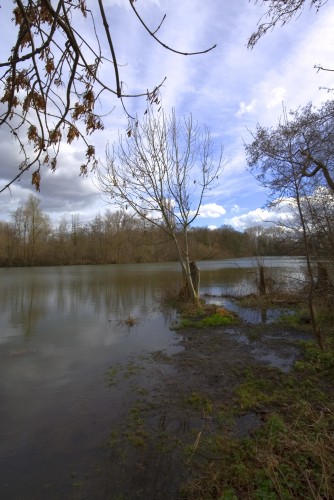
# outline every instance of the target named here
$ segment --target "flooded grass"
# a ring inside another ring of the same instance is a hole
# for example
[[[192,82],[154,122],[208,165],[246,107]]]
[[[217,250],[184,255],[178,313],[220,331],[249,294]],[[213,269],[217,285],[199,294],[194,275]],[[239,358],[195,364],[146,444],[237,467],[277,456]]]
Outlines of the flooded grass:
[[[299,359],[286,371],[270,366],[270,361],[259,363],[252,342],[258,342],[275,348],[278,356],[283,343],[288,341],[288,331],[280,333],[280,326],[250,325],[233,325],[233,331],[241,330],[250,343],[240,345],[224,326],[201,330],[195,329],[182,331],[186,348],[172,357],[160,350],[141,359],[139,364],[133,360],[120,370],[111,373],[126,380],[127,374],[135,379],[135,401],[122,425],[111,434],[108,444],[113,456],[129,473],[129,486],[137,497],[128,494],[127,498],[146,498],[153,494],[158,498],[193,500],[328,498],[334,498],[334,407],[333,403],[334,355],[332,349],[323,354],[312,341],[300,341],[297,331],[292,336],[295,348],[299,348]],[[174,374],[156,378],[156,386],[148,390],[137,383],[136,374],[155,370],[155,366],[174,366]],[[143,487],[138,494],[139,471]],[[150,484],[150,474],[155,476],[155,485]],[[120,485],[120,494],[127,490]],[[169,480],[173,486],[166,486]]]
[[[333,487],[333,349],[329,341],[333,326],[333,310],[323,310],[321,300],[316,305],[316,313],[326,340],[326,352],[322,354],[310,340],[311,334],[304,309],[300,308],[294,316],[292,300],[261,301],[254,297],[242,306],[237,297],[221,297],[224,291],[234,294],[238,276],[241,291],[250,294],[255,288],[244,286],[250,281],[246,269],[219,272],[220,263],[202,263],[213,270],[203,274],[203,290],[209,293],[207,302],[214,301],[203,315],[203,304],[192,315],[193,323],[175,332],[169,330],[176,313],[164,313],[155,301],[161,294],[161,273],[152,279],[151,268],[134,266],[130,269],[111,267],[63,270],[41,270],[38,274],[20,269],[16,277],[6,272],[10,292],[3,293],[2,348],[3,373],[1,388],[5,397],[1,415],[2,429],[3,498],[66,498],[103,500],[107,498],[133,500],[215,499],[334,498]],[[37,279],[42,286],[34,287],[34,323],[24,323],[22,303],[31,304],[31,282]],[[216,315],[219,308],[230,309],[240,318],[227,324]],[[185,304],[181,315],[186,318],[193,311]],[[289,317],[278,322],[285,310]],[[170,266],[165,273],[170,279]]]
[[[127,380],[134,377],[137,382],[131,386],[135,396],[134,404],[119,429],[109,440],[109,447],[132,476],[128,464],[135,464],[145,485],[135,498],[142,499],[149,497],[191,500],[285,499],[304,498],[334,498],[334,387],[334,353],[329,334],[326,352],[321,352],[310,338],[309,326],[303,320],[301,308],[284,316],[285,306],[276,308],[281,316],[276,323],[244,323],[220,304],[208,304],[205,311],[182,315],[176,328],[184,349],[172,356],[160,350],[141,358],[139,363],[132,359],[124,367],[113,367],[109,375],[112,380]],[[156,381],[149,388],[138,384],[137,375],[148,371]],[[132,478],[132,492],[138,487],[136,473]],[[152,463],[156,483],[151,484]],[[164,485],[159,475],[165,476]],[[172,486],[166,486],[166,480],[171,482]]]
[[[213,410],[213,404],[208,397],[204,395],[197,392],[192,392],[190,396],[185,400],[185,404],[190,406],[196,410],[200,411],[203,415],[208,415],[212,414]]]
[[[172,328],[175,330],[179,330],[189,328],[195,328],[199,329],[214,326],[224,326],[229,325],[236,322],[234,317],[228,316],[222,316],[219,314],[214,314],[204,318],[182,318],[179,323],[178,323]]]
[[[261,366],[245,370],[243,381],[236,390],[235,410],[258,415],[261,423],[247,437],[236,439],[223,429],[203,436],[193,452],[189,472],[189,478],[183,489],[183,499],[255,499],[334,498],[334,432],[333,386],[329,392],[323,388],[323,381],[334,380],[334,352],[324,354],[311,344],[306,344],[305,361],[296,363],[294,370],[288,375]]]
[[[127,318],[116,321],[119,326],[127,326],[127,327],[131,328],[138,325],[140,321],[140,318],[138,318],[134,317],[130,314]]]
[[[107,385],[112,386],[116,386],[122,382],[129,379],[133,376],[137,374],[143,369],[143,365],[138,364],[131,358],[127,363],[123,364],[121,363],[117,363],[112,366],[106,371],[105,376],[106,381]]]

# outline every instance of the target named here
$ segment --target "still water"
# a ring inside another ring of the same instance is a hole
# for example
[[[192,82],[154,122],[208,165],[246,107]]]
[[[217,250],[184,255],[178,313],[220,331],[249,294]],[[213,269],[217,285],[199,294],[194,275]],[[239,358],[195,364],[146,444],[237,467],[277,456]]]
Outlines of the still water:
[[[61,498],[66,496],[79,478],[92,472],[92,467],[103,455],[102,445],[109,435],[113,422],[124,415],[132,402],[125,396],[122,386],[108,388],[105,377],[106,371],[112,366],[148,352],[163,350],[170,352],[177,351],[177,335],[169,328],[175,318],[173,313],[162,312],[159,303],[166,290],[180,287],[180,269],[177,263],[157,264],[0,269],[0,356],[1,360],[0,387],[0,499]],[[249,259],[198,262],[201,272],[201,293],[213,295],[250,293],[254,290],[255,276],[254,268],[255,262]],[[265,260],[273,275],[281,278],[285,273],[296,280],[302,279],[303,259],[269,258]],[[123,323],[130,316],[139,321],[132,329]]]

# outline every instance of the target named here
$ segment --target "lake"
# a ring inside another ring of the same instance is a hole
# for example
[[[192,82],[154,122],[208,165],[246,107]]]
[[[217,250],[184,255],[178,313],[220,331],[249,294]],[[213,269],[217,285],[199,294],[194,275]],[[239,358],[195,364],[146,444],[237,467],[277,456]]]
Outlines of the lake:
[[[113,367],[123,365],[149,352],[162,350],[171,353],[178,351],[177,340],[180,336],[169,328],[175,319],[175,313],[161,310],[160,302],[167,289],[177,289],[181,285],[180,268],[177,263],[122,265],[51,267],[0,269],[0,348],[1,366],[0,389],[0,467],[1,473],[0,498],[9,499],[67,498],[84,475],[92,474],[92,469],[104,456],[103,445],[116,422],[126,414],[132,402],[125,385],[109,386],[105,374]],[[241,295],[255,290],[255,261],[251,259],[198,262],[201,273],[201,294],[216,296],[223,294]],[[265,258],[265,265],[270,268],[273,279],[280,279],[287,285],[284,275],[297,282],[303,279],[304,258]],[[245,313],[248,321],[263,321],[263,312],[252,310]],[[214,297],[224,305],[238,308],[230,300]],[[124,322],[129,316],[136,320],[135,326],[129,327]],[[270,313],[264,319],[270,322]]]

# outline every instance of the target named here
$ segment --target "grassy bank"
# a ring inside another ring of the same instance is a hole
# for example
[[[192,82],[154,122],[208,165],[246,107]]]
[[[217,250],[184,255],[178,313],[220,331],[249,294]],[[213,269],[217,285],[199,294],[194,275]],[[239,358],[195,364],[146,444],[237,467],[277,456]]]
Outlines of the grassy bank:
[[[217,499],[221,500],[248,499],[291,499],[300,498],[329,499],[334,498],[334,409],[333,405],[334,357],[333,352],[321,353],[311,342],[303,346],[304,352],[302,359],[297,362],[291,372],[287,374],[260,365],[255,368],[245,370],[243,380],[236,390],[234,402],[224,410],[220,408],[217,414],[211,414],[211,419],[222,422],[211,434],[199,439],[193,448],[188,450],[189,456],[189,477],[183,489],[183,498],[192,499]],[[257,428],[242,438],[235,437],[226,423],[242,415],[256,415],[258,419]]]

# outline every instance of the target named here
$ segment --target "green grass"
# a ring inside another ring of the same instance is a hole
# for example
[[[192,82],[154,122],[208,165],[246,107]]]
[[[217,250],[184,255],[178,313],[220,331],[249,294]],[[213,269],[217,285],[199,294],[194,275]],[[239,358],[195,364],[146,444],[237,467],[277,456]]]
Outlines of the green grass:
[[[192,392],[190,396],[186,399],[185,403],[195,409],[198,410],[204,414],[208,415],[212,414],[213,410],[213,405],[211,401],[204,395],[197,392]]]
[[[120,375],[121,365],[117,364],[113,366],[106,370],[105,376],[107,385],[112,386],[116,386],[120,381]]]
[[[131,359],[127,364],[123,365],[119,363],[116,364],[107,369],[105,375],[106,382],[108,386],[116,386],[123,381],[129,380],[132,377],[138,374],[143,368],[142,366],[137,364]]]
[[[214,313],[207,316],[193,317],[182,317],[174,328],[177,330],[189,328],[198,328],[196,329],[212,327],[224,326],[232,324],[236,322],[236,318],[231,315],[223,315],[219,313]]]
[[[188,478],[178,497],[189,500],[260,500],[327,499],[334,498],[334,343],[328,334],[325,352],[320,351],[314,341],[300,342],[302,354],[289,374],[261,364],[239,369],[237,373],[239,384],[232,399],[224,400],[224,391],[215,398],[199,390],[191,390],[183,395],[180,409],[201,422],[181,443],[164,428],[155,438],[145,419],[151,414],[153,404],[147,391],[140,392],[136,389],[141,399],[130,411],[122,428],[110,435],[109,446],[118,449],[120,458],[126,463],[126,450],[132,447],[143,453],[153,444],[162,455],[182,450]],[[212,305],[205,313],[197,311],[197,315],[185,315],[180,319],[179,328],[204,328],[231,324],[237,319]],[[135,376],[141,368],[131,360],[126,366],[115,365],[107,375],[110,385]],[[258,426],[245,437],[237,438],[233,432],[236,419],[248,415],[258,421]],[[287,321],[294,326],[300,324],[300,313],[294,317],[288,316]],[[170,361],[159,351],[152,359],[161,363]],[[254,328],[250,335],[259,336],[262,330]]]
[[[217,426],[208,432],[203,432],[192,449],[188,447],[185,451],[189,470],[189,478],[182,491],[182,498],[194,500],[198,499],[205,500],[215,499],[220,500],[251,499],[258,500],[307,498],[322,499],[334,498],[334,405],[333,401],[334,359],[334,351],[329,351],[324,353],[318,350],[313,343],[306,343],[304,360],[297,363],[294,369],[289,375],[264,366],[258,366],[244,371],[244,377],[237,390],[235,400],[230,407],[226,409],[228,419],[232,413],[241,414],[251,411],[259,416],[259,426],[250,436],[240,439],[234,438],[225,428]],[[210,418],[214,421],[219,419],[224,421],[224,408],[216,409],[213,404]],[[197,404],[197,400],[206,398],[193,395],[191,399]]]

